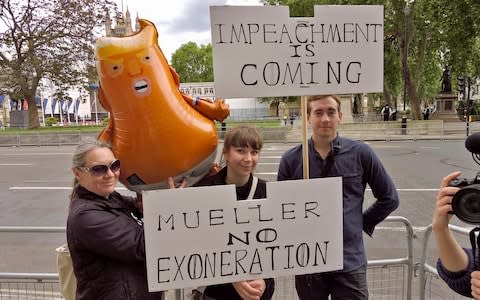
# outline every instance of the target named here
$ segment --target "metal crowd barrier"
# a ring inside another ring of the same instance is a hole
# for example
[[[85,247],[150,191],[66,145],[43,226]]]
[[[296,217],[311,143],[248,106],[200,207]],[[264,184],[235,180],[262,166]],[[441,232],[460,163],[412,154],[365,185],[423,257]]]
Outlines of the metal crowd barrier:
[[[417,267],[420,299],[447,299],[447,294],[449,299],[463,299],[444,286],[440,296],[432,294],[433,284],[439,285],[443,283],[438,277],[435,268],[427,263],[427,249],[431,226],[427,227],[423,240],[421,261],[417,264],[414,263],[413,250],[413,243],[414,235],[413,228],[408,219],[400,216],[391,216],[382,222],[394,223],[404,226],[405,230],[394,230],[398,232],[405,232],[407,242],[406,255],[402,257],[372,260],[368,260],[367,276],[370,299],[404,299],[411,300],[413,296],[413,290],[415,267]],[[59,281],[57,273],[12,273],[0,272],[0,300],[7,299],[63,299],[61,295]],[[277,300],[298,299],[294,286],[294,276],[276,278],[276,290],[273,299]],[[0,226],[0,233],[10,232],[17,233],[65,233],[65,227],[56,227],[8,226]],[[183,300],[183,291],[177,290],[169,292],[165,299],[170,300]],[[451,225],[452,230],[459,233],[469,235],[467,229]],[[426,288],[427,276],[431,277],[429,282],[432,286],[429,290]]]
[[[445,295],[436,295],[435,291],[443,290],[446,285],[439,277],[436,267],[428,263],[427,258],[428,260],[427,253],[429,240],[432,230],[432,225],[429,225],[425,230],[422,243],[422,253],[420,261],[418,265],[418,269],[419,283],[420,286],[419,291],[419,299],[421,300],[430,299],[425,297],[428,293],[430,298],[437,297],[445,297]],[[449,225],[450,231],[464,235],[468,238],[470,229],[453,225]],[[457,294],[453,293],[449,299],[470,299]],[[428,290],[427,292],[427,284],[431,284]]]

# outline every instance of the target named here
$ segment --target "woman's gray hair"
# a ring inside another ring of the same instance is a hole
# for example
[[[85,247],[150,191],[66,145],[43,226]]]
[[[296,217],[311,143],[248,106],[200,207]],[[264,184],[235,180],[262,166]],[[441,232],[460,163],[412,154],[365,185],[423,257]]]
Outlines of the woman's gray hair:
[[[112,150],[111,146],[105,142],[99,141],[89,142],[78,145],[73,153],[72,162],[72,167],[76,168],[85,166],[85,159],[87,154],[91,151],[100,148],[107,148]],[[79,182],[75,176],[74,179],[72,188],[72,192],[70,196],[70,201],[72,201],[76,194],[79,186]]]

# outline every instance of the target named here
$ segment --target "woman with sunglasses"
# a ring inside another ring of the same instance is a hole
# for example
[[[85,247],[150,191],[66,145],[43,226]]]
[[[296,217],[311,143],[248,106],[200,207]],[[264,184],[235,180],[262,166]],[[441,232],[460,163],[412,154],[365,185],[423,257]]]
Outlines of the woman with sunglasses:
[[[237,200],[256,199],[262,199],[266,198],[266,183],[264,180],[254,177],[252,173],[256,166],[258,161],[260,151],[263,145],[262,139],[254,128],[242,126],[230,129],[224,134],[223,157],[227,165],[216,174],[203,179],[195,186],[205,186],[234,184],[236,187],[236,192]],[[204,299],[209,300],[267,300],[272,298],[274,291],[274,279],[260,279],[236,282],[236,283],[215,285],[199,288],[193,291],[193,299],[201,299],[202,297],[198,295],[203,290]]]
[[[161,299],[162,292],[149,293],[147,283],[145,255],[144,233],[141,208],[141,198],[137,199],[133,197],[124,196],[115,191],[120,172],[120,161],[116,159],[110,147],[106,144],[99,142],[82,144],[76,148],[73,157],[72,171],[74,175],[74,180],[67,224],[67,241],[73,264],[73,269],[77,282],[76,299],[148,299]]]

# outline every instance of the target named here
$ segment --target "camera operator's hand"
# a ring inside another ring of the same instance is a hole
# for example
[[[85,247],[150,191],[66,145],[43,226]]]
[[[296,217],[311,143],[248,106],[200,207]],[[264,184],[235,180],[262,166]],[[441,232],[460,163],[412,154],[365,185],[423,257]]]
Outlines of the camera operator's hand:
[[[466,270],[468,263],[468,258],[464,250],[456,240],[452,233],[449,229],[448,225],[451,218],[452,202],[453,197],[460,188],[448,186],[449,182],[460,175],[458,171],[450,174],[443,178],[439,193],[438,193],[433,217],[432,226],[433,231],[437,244],[438,251],[441,263],[449,272],[457,272]]]
[[[473,271],[471,274],[471,283],[472,297],[473,297],[478,300],[480,300],[480,271]]]
[[[447,184],[453,179],[457,178],[462,172],[457,171],[450,174],[443,178],[439,192],[437,195],[435,209],[432,222],[432,228],[434,232],[447,231],[449,222],[452,216],[451,214],[452,208],[452,200],[455,193],[460,189],[457,187],[451,187]]]

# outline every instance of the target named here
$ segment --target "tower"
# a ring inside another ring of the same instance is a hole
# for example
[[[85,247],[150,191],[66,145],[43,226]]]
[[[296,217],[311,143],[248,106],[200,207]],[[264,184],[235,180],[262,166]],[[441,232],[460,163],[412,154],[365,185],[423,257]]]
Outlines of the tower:
[[[133,34],[134,32],[132,28],[132,25],[130,13],[128,7],[125,13],[121,12],[117,12],[114,18],[115,24],[113,24],[112,19],[108,11],[106,12],[105,19],[105,30],[106,36],[111,36],[118,37],[127,36]],[[138,20],[138,13],[137,18]],[[137,25],[136,28],[137,31]]]

